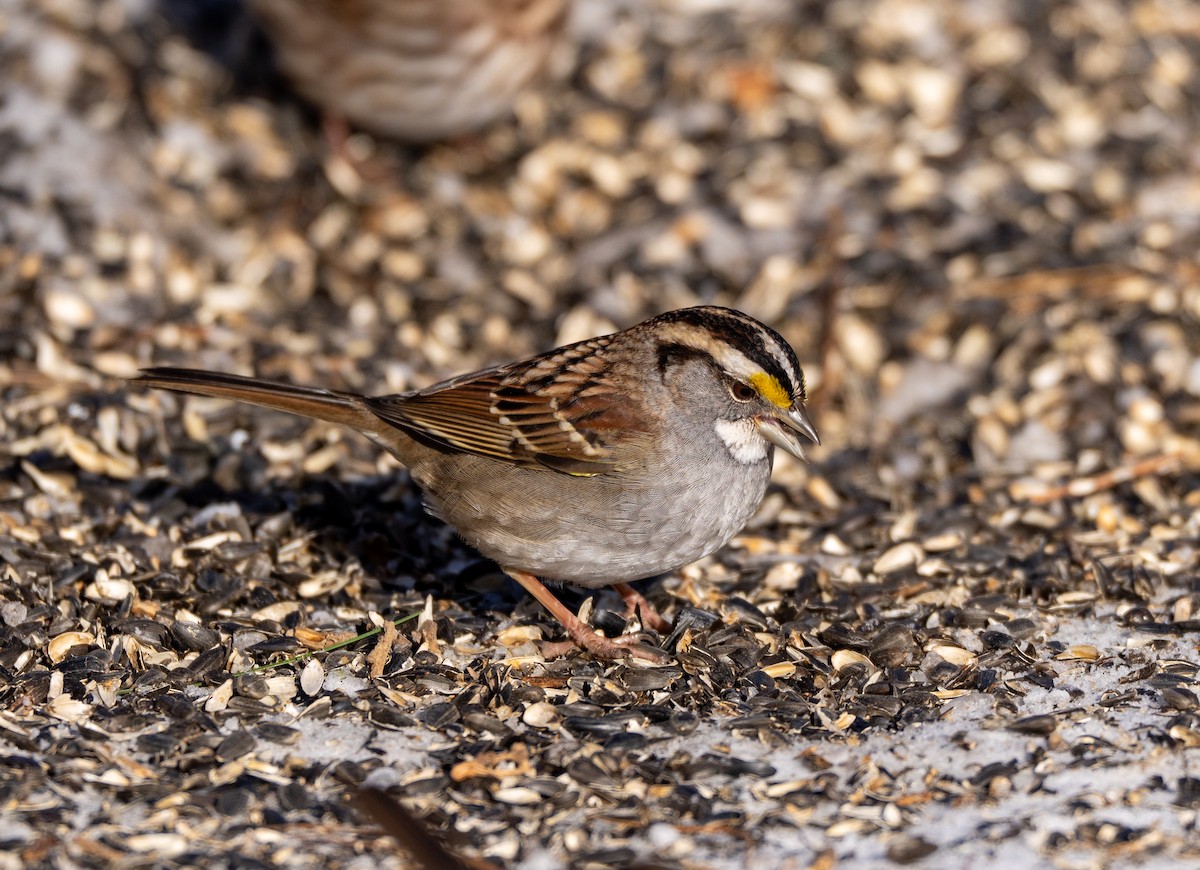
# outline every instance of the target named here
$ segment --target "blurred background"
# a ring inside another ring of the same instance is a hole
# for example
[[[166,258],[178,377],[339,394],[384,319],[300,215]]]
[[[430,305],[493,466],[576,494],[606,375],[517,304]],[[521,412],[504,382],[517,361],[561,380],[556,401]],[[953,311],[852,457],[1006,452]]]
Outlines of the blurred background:
[[[863,444],[991,384],[1003,358],[1036,368],[1041,351],[1070,344],[1062,377],[1079,376],[1108,390],[1106,407],[1077,408],[1111,433],[1121,362],[1144,357],[1171,392],[1196,397],[1197,244],[1200,227],[1197,12],[1190,3],[831,2],[671,0],[577,4],[538,74],[495,122],[434,144],[410,145],[349,127],[331,138],[321,120],[338,114],[304,102],[271,64],[272,43],[243,3],[53,0],[10,5],[3,20],[0,324],[5,355],[35,365],[38,341],[103,374],[124,375],[148,361],[251,367],[317,382],[386,392],[633,323],[657,311],[703,301],[737,306],[779,327],[807,366],[827,445]],[[1110,315],[1128,304],[1143,304],[1150,320],[1115,326]]]

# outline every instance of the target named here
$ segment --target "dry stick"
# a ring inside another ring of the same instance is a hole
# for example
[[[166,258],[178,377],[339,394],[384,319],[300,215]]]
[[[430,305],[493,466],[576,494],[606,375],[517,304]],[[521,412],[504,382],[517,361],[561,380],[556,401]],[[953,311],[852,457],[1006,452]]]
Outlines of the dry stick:
[[[272,662],[256,666],[230,675],[231,679],[268,671],[299,662],[319,653],[327,653],[353,644],[359,641],[370,638],[384,631],[384,628],[375,628],[318,649],[308,650],[276,662]],[[386,622],[395,632],[395,627],[417,617],[418,612]],[[134,693],[135,689],[131,686],[117,691],[117,695],[123,696]],[[197,682],[192,685],[201,686],[201,682]]]
[[[391,836],[398,842],[405,853],[423,870],[501,870],[498,866],[484,859],[466,858],[450,851],[433,832],[385,791],[370,787],[359,787],[352,793],[352,801],[360,812],[374,821],[383,831]]]
[[[835,359],[837,353],[835,324],[837,313],[839,297],[843,282],[843,261],[838,252],[838,244],[844,233],[844,217],[841,210],[835,207],[829,213],[825,231],[822,235],[822,243],[818,245],[824,264],[826,285],[823,296],[818,345],[818,356],[821,367],[821,387],[808,405],[819,408],[827,404],[838,391],[841,377],[840,371],[836,370]]]
[[[398,634],[396,626],[393,622],[387,621],[381,626],[382,632],[376,645],[368,655],[367,659],[370,666],[370,679],[377,679],[381,677],[391,656],[392,648]]]
[[[318,653],[327,653],[353,644],[359,641],[373,637],[385,631],[387,626],[391,626],[394,633],[396,626],[416,618],[420,613],[415,613],[387,621],[384,627],[376,628],[316,650],[308,650],[277,662],[260,665],[231,675],[233,678],[271,670],[301,661]]]
[[[1023,500],[1032,504],[1044,504],[1064,498],[1081,497],[1112,489],[1117,486],[1143,477],[1168,473],[1177,469],[1183,462],[1183,456],[1177,452],[1155,456],[1117,467],[1095,475],[1073,479],[1063,484],[1023,496]]]
[[[962,298],[989,298],[1002,300],[1009,309],[1019,313],[1029,313],[1043,307],[1051,300],[1060,299],[1070,293],[1079,292],[1094,298],[1113,298],[1126,282],[1144,280],[1153,276],[1141,270],[1119,265],[1091,265],[1057,269],[1037,270],[1010,276],[977,278],[958,286],[956,295]]]

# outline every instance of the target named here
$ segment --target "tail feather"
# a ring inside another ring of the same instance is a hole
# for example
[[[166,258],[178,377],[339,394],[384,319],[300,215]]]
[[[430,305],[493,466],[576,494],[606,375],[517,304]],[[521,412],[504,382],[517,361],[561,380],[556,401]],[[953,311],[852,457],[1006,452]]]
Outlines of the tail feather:
[[[388,428],[365,404],[362,396],[352,393],[301,387],[254,378],[193,369],[160,367],[145,369],[132,382],[151,387],[212,397],[241,401],[351,427],[367,433],[376,433]]]

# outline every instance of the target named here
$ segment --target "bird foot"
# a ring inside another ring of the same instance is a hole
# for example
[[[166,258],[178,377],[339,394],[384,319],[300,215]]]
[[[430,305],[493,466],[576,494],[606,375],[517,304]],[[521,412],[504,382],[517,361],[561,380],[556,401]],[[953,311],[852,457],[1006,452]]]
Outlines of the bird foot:
[[[616,583],[613,587],[621,596],[626,603],[626,618],[636,617],[645,628],[651,629],[664,635],[670,633],[672,626],[641,593],[627,583]]]
[[[643,643],[638,635],[629,635],[614,639],[604,637],[582,621],[555,597],[538,578],[527,572],[505,567],[506,572],[540,602],[564,627],[571,639],[571,643],[543,644],[541,648],[544,655],[551,657],[564,654],[580,647],[600,660],[619,660],[631,656],[658,663],[670,661],[670,656],[661,650]],[[634,592],[640,600],[646,600]]]
[[[589,629],[586,635],[572,635],[571,641],[547,642],[540,644],[540,651],[547,659],[563,656],[582,649],[598,659],[608,661],[618,661],[628,657],[636,658],[658,664],[670,662],[672,658],[662,650],[644,643],[638,635],[628,635],[613,639],[606,638]]]

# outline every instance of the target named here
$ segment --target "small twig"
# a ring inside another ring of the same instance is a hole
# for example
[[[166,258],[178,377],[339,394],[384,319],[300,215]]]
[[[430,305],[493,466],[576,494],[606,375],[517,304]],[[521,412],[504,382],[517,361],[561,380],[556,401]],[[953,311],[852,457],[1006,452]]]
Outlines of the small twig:
[[[414,613],[385,623],[384,627],[375,628],[320,648],[305,651],[279,661],[256,666],[230,675],[231,679],[272,670],[280,667],[299,662],[319,653],[327,653],[375,636],[390,626],[394,632],[395,627],[417,617],[419,613]],[[135,688],[131,686],[117,690],[116,695],[123,697],[135,692]],[[204,684],[198,681],[190,684],[194,686],[200,686]]]
[[[377,679],[382,675],[391,656],[393,645],[398,635],[396,625],[390,621],[384,623],[381,628],[382,632],[378,641],[367,657],[370,668],[369,674],[372,680]]]
[[[1010,486],[1010,493],[1019,500],[1039,505],[1065,498],[1077,498],[1091,495],[1143,477],[1169,473],[1178,469],[1183,464],[1183,455],[1176,453],[1169,453],[1151,457],[1111,469],[1095,475],[1073,479],[1057,486],[1031,491],[1028,483],[1018,482]]]
[[[818,357],[821,368],[821,385],[809,406],[819,408],[828,404],[832,396],[837,394],[840,388],[842,360],[838,353],[836,333],[836,322],[841,292],[844,281],[844,262],[838,251],[838,246],[845,231],[844,214],[836,207],[831,209],[826,222],[826,228],[818,248],[824,261],[825,286],[821,301],[820,327],[818,343]]]
[[[395,627],[417,617],[418,612],[383,623],[385,625],[367,631],[318,649],[305,651],[279,661],[256,666],[252,668],[230,675],[235,678],[256,673],[272,670],[276,668],[299,662],[319,653],[327,653],[375,636],[390,628],[395,633]]]
[[[370,787],[359,787],[352,792],[351,799],[356,808],[395,840],[416,865],[423,870],[500,870],[499,866],[484,859],[463,857],[449,850],[441,838],[385,791]]]
[[[1129,281],[1146,280],[1149,276],[1141,270],[1119,265],[1104,264],[1056,269],[1040,270],[1004,277],[986,277],[967,282],[958,287],[956,295],[968,299],[994,299],[1002,301],[1011,310],[1018,313],[1030,313],[1044,307],[1050,301],[1062,298],[1071,293],[1079,293],[1096,298],[1112,297]]]

